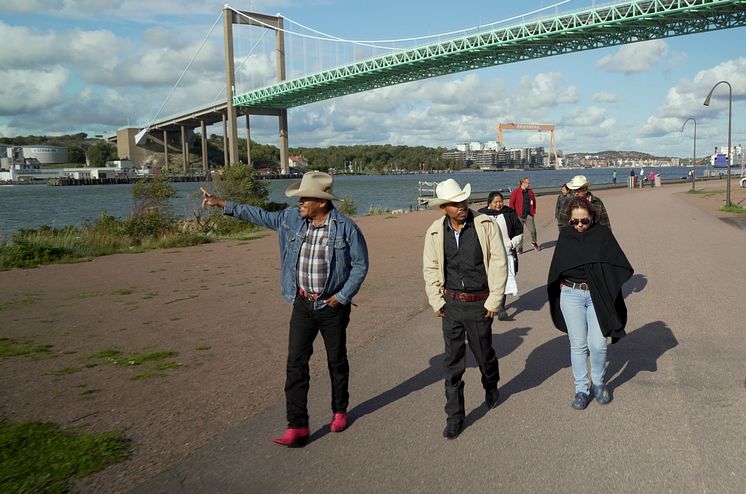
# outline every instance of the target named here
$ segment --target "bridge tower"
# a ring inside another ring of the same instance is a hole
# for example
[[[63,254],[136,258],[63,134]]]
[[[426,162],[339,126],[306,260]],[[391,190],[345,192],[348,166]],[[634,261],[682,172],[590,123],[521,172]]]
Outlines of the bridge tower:
[[[503,147],[503,130],[525,130],[543,132],[550,132],[549,156],[549,160],[548,164],[551,164],[552,153],[554,156],[554,164],[557,165],[559,164],[557,151],[554,138],[555,125],[534,124],[500,123],[497,127],[497,141],[499,146]]]
[[[237,116],[233,100],[235,92],[235,73],[233,43],[233,24],[244,24],[262,27],[275,30],[276,71],[278,81],[284,81],[286,77],[283,21],[282,17],[250,12],[241,11],[240,15],[226,5],[224,9],[224,45],[225,49],[227,122],[227,163],[238,163]],[[289,174],[288,148],[288,126],[287,109],[278,109],[277,113],[279,125],[280,174]],[[250,164],[250,125],[249,116],[252,109],[247,109],[246,117],[247,135],[247,151],[248,161]],[[267,111],[257,111],[257,114],[267,114]]]

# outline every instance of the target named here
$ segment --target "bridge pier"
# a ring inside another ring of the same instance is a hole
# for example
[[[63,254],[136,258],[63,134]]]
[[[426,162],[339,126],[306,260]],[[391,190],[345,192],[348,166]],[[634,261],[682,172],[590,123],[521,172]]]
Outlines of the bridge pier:
[[[247,163],[250,167],[251,165],[251,157],[250,146],[251,148],[250,139],[250,115],[246,113],[245,117],[246,125],[246,145],[247,159]]]
[[[204,120],[200,120],[201,145],[202,157],[202,167],[204,172],[206,173],[208,169],[207,150],[206,125]]]

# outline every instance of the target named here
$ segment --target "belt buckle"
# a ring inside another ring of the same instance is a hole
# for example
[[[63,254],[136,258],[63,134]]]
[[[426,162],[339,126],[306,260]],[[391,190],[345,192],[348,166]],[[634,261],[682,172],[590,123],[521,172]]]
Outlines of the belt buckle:
[[[586,291],[588,290],[588,284],[584,282],[578,285],[581,290]]]
[[[467,299],[468,295],[464,293],[458,293],[458,300],[463,302],[467,302],[468,301]]]

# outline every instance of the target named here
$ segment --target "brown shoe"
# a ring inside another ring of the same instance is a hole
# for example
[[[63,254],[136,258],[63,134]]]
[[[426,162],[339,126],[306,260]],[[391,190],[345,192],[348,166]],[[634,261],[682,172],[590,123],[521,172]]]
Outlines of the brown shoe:
[[[534,249],[534,250],[539,251],[541,250],[541,247],[537,244],[539,243],[532,243],[532,245]]]

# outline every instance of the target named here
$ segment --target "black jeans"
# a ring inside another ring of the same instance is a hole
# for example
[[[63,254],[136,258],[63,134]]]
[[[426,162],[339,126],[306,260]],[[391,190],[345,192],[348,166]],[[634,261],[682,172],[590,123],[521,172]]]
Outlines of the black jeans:
[[[446,298],[442,327],[445,346],[445,356],[443,362],[443,366],[445,373],[445,391],[446,401],[445,410],[448,422],[461,422],[465,419],[464,402],[464,384],[462,377],[465,371],[465,352],[467,339],[471,351],[479,367],[482,376],[481,380],[484,390],[490,390],[495,389],[499,380],[499,372],[498,361],[492,345],[492,334],[491,327],[493,319],[484,317],[486,311],[482,302],[462,302]]]
[[[313,352],[313,343],[320,330],[325,345],[332,389],[331,407],[333,412],[346,412],[350,395],[348,394],[349,368],[346,347],[346,331],[350,318],[351,305],[327,306],[319,310],[314,310],[313,303],[300,297],[296,297],[290,322],[285,391],[288,428],[308,427],[307,397],[310,383],[309,362]]]

